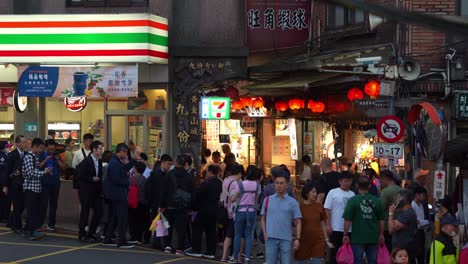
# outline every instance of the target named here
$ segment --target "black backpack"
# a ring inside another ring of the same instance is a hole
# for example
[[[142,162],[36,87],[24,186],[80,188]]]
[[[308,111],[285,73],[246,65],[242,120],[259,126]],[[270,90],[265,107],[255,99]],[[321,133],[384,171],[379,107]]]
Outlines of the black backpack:
[[[172,181],[174,188],[175,191],[174,196],[174,200],[176,208],[180,209],[185,208],[190,208],[191,204],[191,193],[188,192],[180,188],[179,188],[175,174],[172,170],[169,175]]]
[[[75,189],[79,189],[79,175],[81,168],[82,165],[84,160],[88,157],[85,152],[83,148],[81,148],[81,149],[84,159],[75,167],[72,181],[73,183],[73,188]],[[91,152],[90,153],[91,155]]]

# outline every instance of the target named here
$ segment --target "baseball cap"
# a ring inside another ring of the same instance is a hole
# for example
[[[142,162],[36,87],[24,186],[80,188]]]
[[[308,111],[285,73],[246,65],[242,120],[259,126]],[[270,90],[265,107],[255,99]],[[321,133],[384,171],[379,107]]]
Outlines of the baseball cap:
[[[457,220],[452,214],[448,213],[442,217],[442,218],[440,222],[441,227],[445,225],[458,225],[458,221]]]

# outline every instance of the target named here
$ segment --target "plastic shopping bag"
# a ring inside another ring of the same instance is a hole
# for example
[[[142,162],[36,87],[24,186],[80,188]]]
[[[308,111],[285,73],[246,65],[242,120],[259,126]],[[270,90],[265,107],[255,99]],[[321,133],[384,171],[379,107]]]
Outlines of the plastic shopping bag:
[[[168,236],[168,230],[165,226],[162,220],[158,220],[156,226],[156,237],[163,237]]]
[[[349,243],[344,243],[339,249],[336,255],[336,260],[338,264],[353,264],[354,262],[354,258],[351,246]]]
[[[383,243],[379,245],[377,259],[377,264],[391,264],[391,257],[387,248],[385,247],[387,246]]]
[[[152,232],[156,231],[157,226],[157,222],[161,219],[161,215],[159,212],[156,217],[153,220],[151,225],[150,226],[149,230]]]

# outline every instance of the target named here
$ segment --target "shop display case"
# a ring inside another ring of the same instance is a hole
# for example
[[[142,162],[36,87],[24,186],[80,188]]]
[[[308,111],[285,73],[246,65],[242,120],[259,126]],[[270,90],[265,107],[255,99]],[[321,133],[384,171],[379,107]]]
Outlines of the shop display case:
[[[0,126],[0,140],[3,141],[9,141],[12,134],[14,134],[14,124],[10,123],[1,123]]]
[[[77,143],[75,144],[80,144],[81,142],[81,127],[79,123],[49,123],[48,126],[48,131],[52,131],[51,130],[55,131],[55,139],[58,143],[63,144],[65,144],[66,139],[71,138]]]

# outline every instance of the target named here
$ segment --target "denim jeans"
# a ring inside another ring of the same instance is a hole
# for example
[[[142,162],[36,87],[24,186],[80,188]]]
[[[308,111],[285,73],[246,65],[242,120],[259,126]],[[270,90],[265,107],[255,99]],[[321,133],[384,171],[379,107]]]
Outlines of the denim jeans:
[[[266,263],[277,263],[279,256],[280,262],[282,264],[291,264],[293,263],[292,258],[293,260],[293,242],[290,240],[285,240],[272,238],[268,238],[266,241]]]
[[[354,263],[357,264],[362,264],[363,262],[363,256],[364,252],[366,253],[367,263],[370,264],[375,264],[377,263],[377,259],[378,245],[376,244],[352,244],[352,248],[354,257]]]
[[[303,260],[297,261],[294,263],[299,264],[321,264],[322,262],[322,258],[312,258],[308,260]]]
[[[234,243],[233,256],[236,257],[238,256],[240,249],[241,238],[245,237],[245,254],[247,258],[250,258],[252,250],[253,244],[253,233],[256,221],[256,212],[243,212],[237,211],[235,218],[235,232]]]

